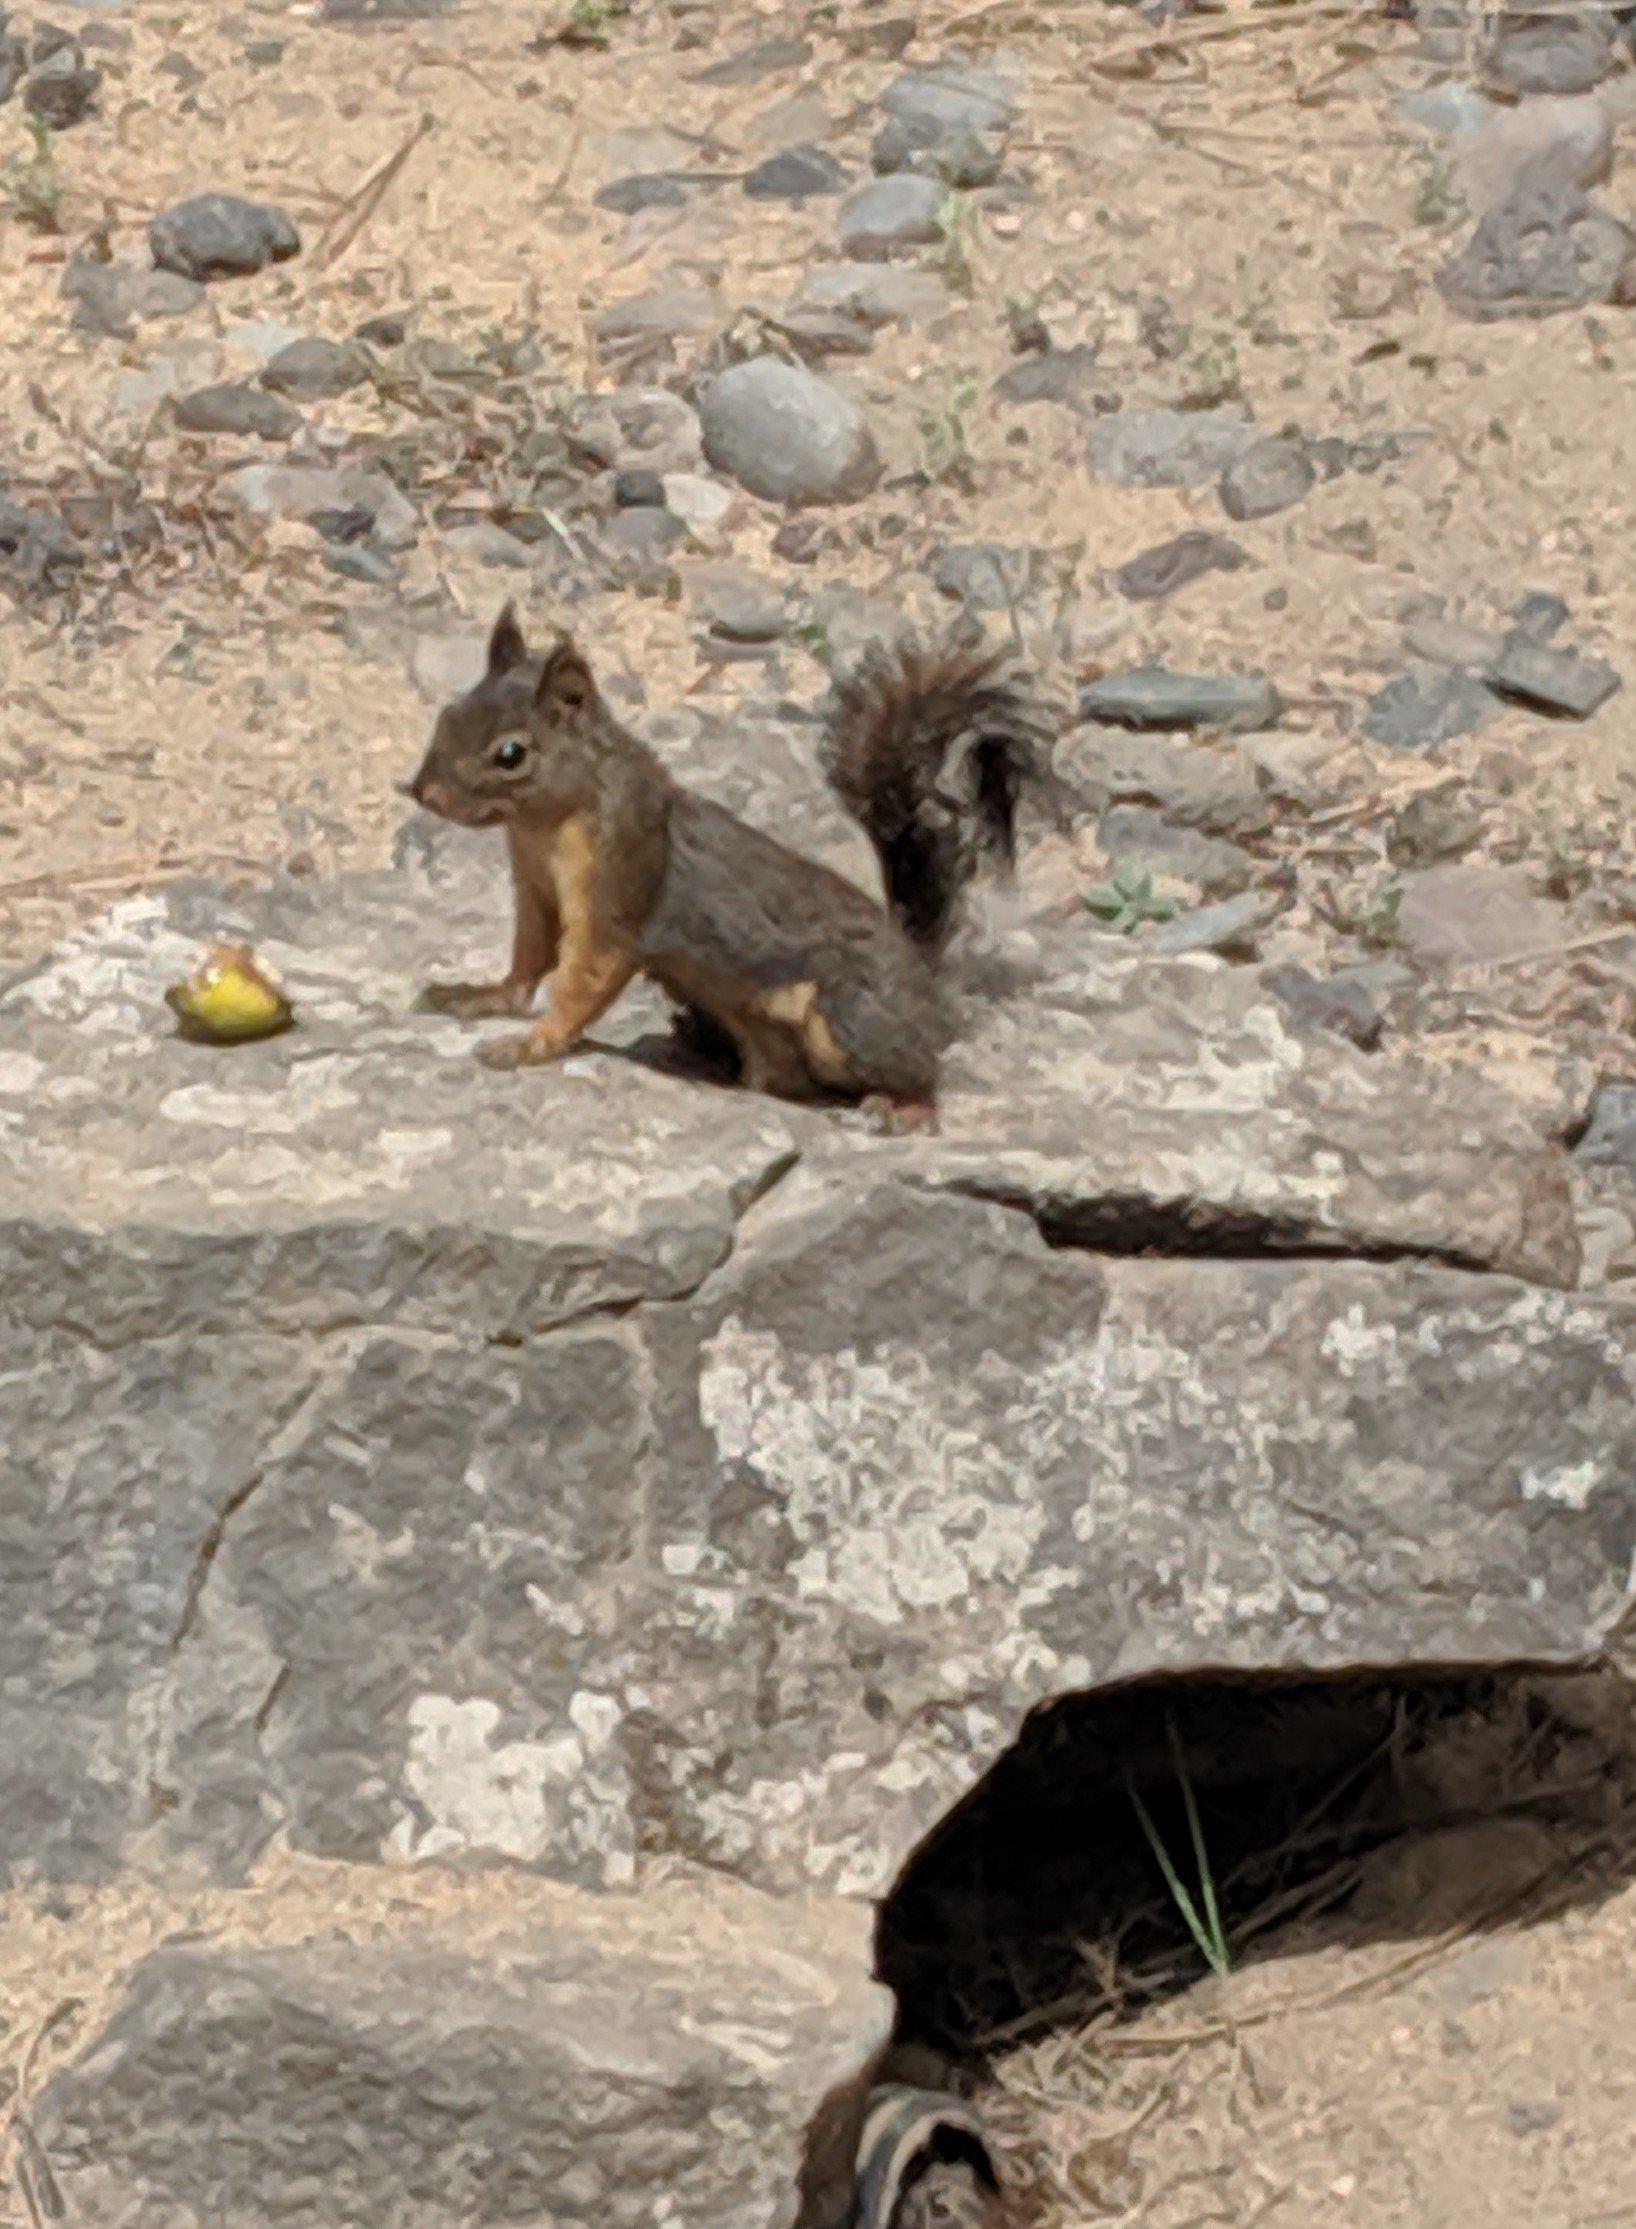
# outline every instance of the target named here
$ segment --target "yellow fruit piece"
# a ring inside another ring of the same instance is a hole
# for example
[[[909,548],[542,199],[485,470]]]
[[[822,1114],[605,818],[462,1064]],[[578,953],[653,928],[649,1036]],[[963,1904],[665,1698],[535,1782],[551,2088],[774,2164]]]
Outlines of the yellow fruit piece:
[[[219,944],[193,976],[167,990],[164,996],[186,1037],[215,1044],[243,1043],[274,1036],[294,1024],[293,1008],[281,988],[258,965],[250,948],[241,944]]]

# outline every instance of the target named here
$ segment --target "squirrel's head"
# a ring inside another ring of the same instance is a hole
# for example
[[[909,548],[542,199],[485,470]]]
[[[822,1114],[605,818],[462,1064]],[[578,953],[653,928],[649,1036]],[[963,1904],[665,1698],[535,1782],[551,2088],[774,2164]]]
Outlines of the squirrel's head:
[[[428,811],[467,827],[491,827],[541,810],[566,809],[575,804],[574,784],[584,770],[581,754],[563,746],[594,737],[601,708],[595,681],[581,652],[566,634],[542,659],[530,653],[510,602],[498,617],[489,641],[485,674],[473,688],[441,709],[422,766],[405,792]]]

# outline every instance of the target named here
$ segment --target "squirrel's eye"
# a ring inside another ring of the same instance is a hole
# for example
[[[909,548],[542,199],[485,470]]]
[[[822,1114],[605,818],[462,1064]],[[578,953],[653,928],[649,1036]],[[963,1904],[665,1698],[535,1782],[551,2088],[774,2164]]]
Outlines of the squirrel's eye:
[[[521,738],[513,736],[502,739],[495,745],[492,755],[495,765],[505,771],[514,771],[522,765],[527,755],[527,745]]]

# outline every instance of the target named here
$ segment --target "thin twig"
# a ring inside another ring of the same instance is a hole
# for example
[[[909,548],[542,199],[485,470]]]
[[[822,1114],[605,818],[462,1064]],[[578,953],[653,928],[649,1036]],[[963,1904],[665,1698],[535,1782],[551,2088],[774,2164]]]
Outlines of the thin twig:
[[[320,270],[329,270],[354,243],[375,214],[414,149],[435,127],[431,114],[423,114],[405,140],[345,199],[325,227],[315,250],[315,265]]]

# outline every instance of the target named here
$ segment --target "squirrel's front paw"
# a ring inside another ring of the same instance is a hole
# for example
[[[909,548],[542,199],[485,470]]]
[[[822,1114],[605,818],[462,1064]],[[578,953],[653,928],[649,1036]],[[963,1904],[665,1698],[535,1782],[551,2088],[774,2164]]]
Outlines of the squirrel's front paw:
[[[465,1020],[475,1020],[519,1013],[527,1006],[527,993],[518,986],[506,982],[486,985],[434,982],[425,987],[416,1002],[417,1010]]]
[[[536,1031],[492,1039],[478,1048],[476,1058],[485,1066],[495,1070],[508,1071],[524,1067],[549,1064],[559,1058],[564,1049]]]

